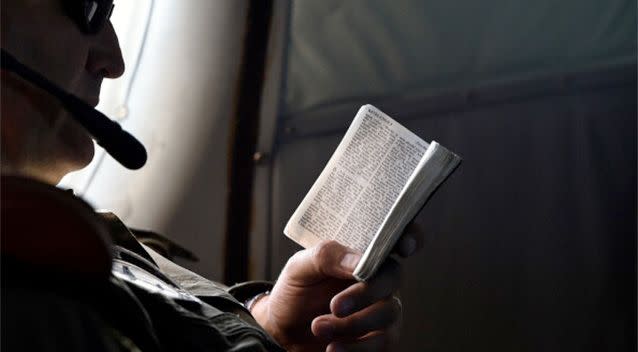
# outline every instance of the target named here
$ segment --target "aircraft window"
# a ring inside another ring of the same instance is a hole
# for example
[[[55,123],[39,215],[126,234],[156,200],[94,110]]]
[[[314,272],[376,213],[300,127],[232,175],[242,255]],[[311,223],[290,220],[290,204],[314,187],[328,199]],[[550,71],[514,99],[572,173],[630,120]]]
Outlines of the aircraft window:
[[[192,268],[208,277],[221,277],[221,253],[224,225],[223,216],[226,204],[226,168],[228,164],[228,128],[236,103],[234,88],[239,79],[247,7],[240,1],[137,1],[117,1],[114,13],[114,23],[120,39],[126,64],[126,74],[118,80],[105,80],[100,108],[109,116],[121,122],[123,128],[136,137],[147,148],[148,162],[141,170],[128,170],[97,148],[95,161],[84,170],[63,180],[61,187],[72,188],[95,208],[112,211],[130,226],[147,229],[169,235],[180,236],[180,243],[189,248],[200,248],[199,258],[207,257]]]

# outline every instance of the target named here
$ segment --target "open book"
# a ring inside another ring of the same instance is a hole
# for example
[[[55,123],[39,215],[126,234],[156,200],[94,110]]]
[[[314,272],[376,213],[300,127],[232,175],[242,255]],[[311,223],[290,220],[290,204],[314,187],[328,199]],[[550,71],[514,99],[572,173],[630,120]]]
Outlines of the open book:
[[[390,253],[405,227],[417,214],[434,191],[459,165],[461,158],[435,142],[427,143],[372,105],[366,105],[361,107],[344,137],[322,172],[286,225],[284,234],[306,248],[311,247],[323,240],[334,240],[363,254],[362,258],[354,272],[354,277],[363,282],[372,276]]]

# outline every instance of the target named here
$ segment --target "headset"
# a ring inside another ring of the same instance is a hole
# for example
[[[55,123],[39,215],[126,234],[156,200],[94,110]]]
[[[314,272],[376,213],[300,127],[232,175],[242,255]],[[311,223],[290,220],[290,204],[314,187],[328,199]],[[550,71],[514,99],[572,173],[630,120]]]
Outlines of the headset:
[[[146,149],[136,138],[122,129],[120,125],[74,95],[69,93],[43,76],[43,75],[21,63],[14,57],[2,48],[1,55],[1,67],[18,75],[35,86],[47,92],[58,100],[64,108],[70,112],[72,117],[84,127],[95,141],[123,166],[130,169],[138,169],[145,165],[147,158]],[[82,31],[89,35],[95,34],[100,31],[108,20],[113,10],[113,0],[85,0],[81,2],[74,0],[64,0],[63,3],[70,17],[74,19]]]
[[[130,169],[138,169],[145,165],[147,158],[146,148],[135,137],[123,130],[120,125],[77,97],[65,91],[37,72],[22,64],[2,48],[1,57],[1,67],[15,73],[34,85],[47,92],[54,97],[70,112],[72,117],[84,127],[95,141],[123,166]]]

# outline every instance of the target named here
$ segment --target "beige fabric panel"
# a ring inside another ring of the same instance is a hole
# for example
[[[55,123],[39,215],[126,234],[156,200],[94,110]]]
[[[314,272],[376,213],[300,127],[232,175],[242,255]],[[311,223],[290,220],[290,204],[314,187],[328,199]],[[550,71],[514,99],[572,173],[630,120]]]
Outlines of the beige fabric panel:
[[[636,2],[628,0],[546,0],[432,1],[410,0],[293,1],[284,112],[293,114],[337,103],[351,98],[405,94],[429,95],[442,90],[462,88],[491,81],[516,79],[538,74],[557,73],[622,61],[635,63],[636,43]]]

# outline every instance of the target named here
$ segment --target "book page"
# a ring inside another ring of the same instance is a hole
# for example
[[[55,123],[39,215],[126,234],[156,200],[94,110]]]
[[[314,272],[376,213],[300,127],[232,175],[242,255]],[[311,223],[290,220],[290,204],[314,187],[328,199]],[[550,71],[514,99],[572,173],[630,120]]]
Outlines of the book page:
[[[313,246],[320,241],[333,239],[362,253],[370,243],[415,169],[428,146],[426,142],[371,105],[365,105],[360,109],[342,141],[317,180],[289,221],[284,231],[286,235],[305,247]]]
[[[432,141],[407,184],[390,210],[388,215],[381,224],[379,231],[367,249],[353,274],[359,281],[365,281],[373,275],[390,252],[409,221],[413,219],[438,187],[456,168],[461,163],[461,158],[436,142]]]

